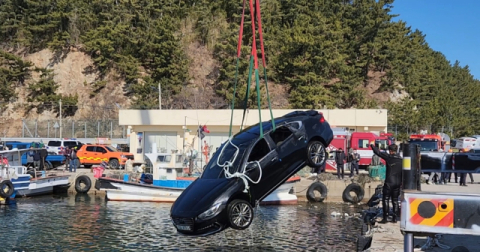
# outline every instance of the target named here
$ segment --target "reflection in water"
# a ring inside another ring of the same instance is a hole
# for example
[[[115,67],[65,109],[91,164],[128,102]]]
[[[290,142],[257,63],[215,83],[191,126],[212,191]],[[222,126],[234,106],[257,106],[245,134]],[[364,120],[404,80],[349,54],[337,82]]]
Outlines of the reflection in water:
[[[17,200],[17,206],[2,206],[0,218],[1,227],[0,236],[8,239],[2,239],[2,249],[9,251],[13,248],[24,248],[30,251],[226,251],[230,252],[237,251],[354,251],[356,236],[359,232],[360,220],[346,217],[331,217],[331,213],[335,211],[351,215],[359,210],[343,204],[301,204],[293,206],[262,206],[255,211],[256,217],[250,229],[239,231],[230,229],[208,237],[188,237],[177,234],[169,218],[170,204],[118,202],[105,202],[101,197],[89,195],[77,195],[68,197],[58,197],[52,196]]]

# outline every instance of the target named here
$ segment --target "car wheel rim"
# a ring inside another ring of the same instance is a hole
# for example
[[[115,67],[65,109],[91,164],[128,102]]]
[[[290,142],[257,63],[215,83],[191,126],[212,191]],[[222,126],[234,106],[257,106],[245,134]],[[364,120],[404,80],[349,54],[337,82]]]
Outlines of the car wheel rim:
[[[245,203],[240,203],[233,206],[232,213],[232,222],[237,226],[242,228],[248,226],[252,218],[252,212],[249,206]]]
[[[311,145],[309,150],[311,159],[314,164],[320,164],[324,161],[325,157],[325,150],[323,145],[319,143],[316,143]]]

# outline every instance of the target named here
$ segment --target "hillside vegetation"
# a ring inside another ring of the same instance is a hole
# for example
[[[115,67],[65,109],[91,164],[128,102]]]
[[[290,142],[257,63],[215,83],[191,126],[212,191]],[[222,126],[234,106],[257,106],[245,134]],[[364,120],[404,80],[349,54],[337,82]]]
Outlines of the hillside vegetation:
[[[158,108],[158,83],[162,85],[162,108],[226,108],[232,99],[238,34],[242,4],[239,0],[79,0],[4,0],[0,8],[0,34],[2,50],[0,54],[0,101],[3,105],[14,102],[20,87],[30,92],[27,109],[35,109],[38,114],[44,109],[55,110],[55,106],[45,106],[61,99],[70,105],[66,115],[75,115],[78,95],[58,92],[59,84],[54,81],[51,69],[35,67],[23,57],[47,48],[54,52],[54,60],[59,63],[74,49],[90,56],[94,63],[82,71],[95,74],[95,79],[84,83],[92,98],[106,88],[113,79],[120,79],[124,97],[116,98],[128,100],[131,108]],[[448,128],[458,135],[480,133],[480,82],[474,79],[467,67],[447,61],[444,55],[431,49],[421,31],[411,29],[403,22],[392,22],[394,0],[262,0],[261,4],[269,82],[276,97],[274,107],[309,108],[389,108],[389,125],[399,125],[398,131],[405,133],[425,129],[435,132]],[[246,20],[239,74],[239,89],[236,106],[241,107],[246,88],[251,40],[250,12],[246,9]],[[253,91],[249,104],[253,109],[256,95]],[[264,107],[266,99],[262,89]],[[283,96],[286,102],[279,102]]]

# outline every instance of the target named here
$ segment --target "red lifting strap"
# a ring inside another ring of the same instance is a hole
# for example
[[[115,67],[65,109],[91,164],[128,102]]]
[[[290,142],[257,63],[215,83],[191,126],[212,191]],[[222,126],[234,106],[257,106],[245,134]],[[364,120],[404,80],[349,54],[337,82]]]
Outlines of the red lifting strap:
[[[255,20],[253,4],[253,0],[249,0],[251,18],[252,30],[252,55],[254,58],[254,69],[258,69],[258,60],[256,46],[256,41],[255,30],[256,32],[255,25]]]
[[[264,48],[263,36],[262,32],[261,15],[260,8],[260,4],[259,0],[256,0],[256,12],[257,16],[258,28],[259,33],[261,50],[262,56],[262,63],[264,68],[266,68],[266,64]]]
[[[240,58],[241,54],[241,49],[243,34],[244,19],[245,13],[245,8],[246,0],[243,0],[243,5],[241,21],[239,33],[239,36],[237,48],[237,58]]]

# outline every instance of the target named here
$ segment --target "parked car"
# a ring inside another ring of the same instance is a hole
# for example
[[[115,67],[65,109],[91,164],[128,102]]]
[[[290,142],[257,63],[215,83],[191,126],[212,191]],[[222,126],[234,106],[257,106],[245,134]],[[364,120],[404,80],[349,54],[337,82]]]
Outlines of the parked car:
[[[93,165],[99,165],[103,161],[108,162],[109,166],[115,169],[119,168],[124,167],[126,160],[129,158],[133,160],[135,156],[131,153],[125,152],[121,152],[112,146],[108,145],[94,144],[85,144],[78,150],[77,155],[80,161],[80,165],[84,165],[85,168],[89,168]]]
[[[72,148],[76,146],[79,150],[82,145],[83,144],[79,141],[74,139],[62,139],[60,140],[52,140],[48,142],[46,148],[48,152],[52,152],[58,154],[59,154],[60,148],[61,147],[65,148],[66,147]]]
[[[268,121],[250,127],[235,135],[231,140],[221,145],[207,165],[200,178],[196,179],[178,198],[172,206],[171,211],[171,219],[178,232],[188,235],[208,235],[219,232],[229,227],[236,229],[245,229],[249,227],[254,217],[253,207],[305,166],[318,167],[322,166],[326,160],[326,148],[333,139],[333,133],[330,126],[321,113],[312,110],[310,111],[296,111],[275,119],[276,131],[272,130],[272,122]],[[246,185],[242,178],[236,177],[226,178],[225,170],[232,174],[236,172],[243,173],[256,183],[249,183],[249,191],[245,193]],[[260,138],[260,126],[264,131],[264,137]],[[233,164],[225,169],[222,166],[229,163]]]

